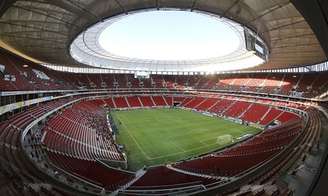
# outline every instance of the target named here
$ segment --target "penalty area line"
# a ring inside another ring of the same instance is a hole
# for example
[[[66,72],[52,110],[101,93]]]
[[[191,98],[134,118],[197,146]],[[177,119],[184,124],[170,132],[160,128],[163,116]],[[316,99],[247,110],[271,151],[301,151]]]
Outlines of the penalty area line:
[[[151,160],[156,159],[167,157],[168,157],[184,153],[189,152],[190,152],[200,149],[210,146],[216,145],[216,143],[212,143],[214,144],[208,144],[195,148],[191,148],[193,149],[186,150],[183,152],[180,151],[180,152],[173,153],[165,155],[155,157],[151,157]]]

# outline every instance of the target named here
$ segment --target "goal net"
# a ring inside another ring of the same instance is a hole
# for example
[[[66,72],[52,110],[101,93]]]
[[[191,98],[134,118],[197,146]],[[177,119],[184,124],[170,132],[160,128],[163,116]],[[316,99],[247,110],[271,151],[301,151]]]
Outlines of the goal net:
[[[217,144],[223,145],[226,144],[233,142],[233,137],[231,135],[227,134],[226,135],[222,135],[217,137]]]

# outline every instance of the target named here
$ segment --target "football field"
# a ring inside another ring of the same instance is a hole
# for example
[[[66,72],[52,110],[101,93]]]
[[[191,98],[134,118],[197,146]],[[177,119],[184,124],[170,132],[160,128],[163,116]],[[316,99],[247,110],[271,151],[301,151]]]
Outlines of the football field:
[[[237,138],[247,134],[255,134],[260,131],[259,129],[234,123],[220,118],[206,116],[202,114],[190,111],[186,111],[181,109],[136,109],[138,110],[116,111],[112,111],[111,113],[119,132],[116,142],[123,145],[128,158],[129,170],[135,170],[139,169],[145,165],[147,166],[168,163],[196,156],[215,150],[219,149],[234,142],[238,142]]]

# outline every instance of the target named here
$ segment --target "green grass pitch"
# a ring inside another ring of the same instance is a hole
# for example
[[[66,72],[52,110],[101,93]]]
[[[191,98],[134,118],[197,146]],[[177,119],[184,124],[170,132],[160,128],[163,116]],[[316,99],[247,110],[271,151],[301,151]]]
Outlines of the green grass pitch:
[[[259,129],[234,123],[220,118],[206,116],[199,113],[177,109],[136,109],[138,110],[118,111],[111,112],[119,131],[117,138],[117,142],[124,145],[128,160],[128,165],[130,170],[137,170],[145,165],[148,166],[169,163],[200,155],[223,147],[237,141],[237,138],[246,134],[254,134],[260,131]]]

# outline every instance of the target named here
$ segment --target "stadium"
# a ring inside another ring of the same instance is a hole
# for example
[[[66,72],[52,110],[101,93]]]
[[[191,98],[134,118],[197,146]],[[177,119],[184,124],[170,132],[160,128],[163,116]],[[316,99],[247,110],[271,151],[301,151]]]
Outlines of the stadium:
[[[328,160],[328,2],[323,0],[92,0],[0,0],[0,195],[16,196],[135,195],[212,195],[251,196],[327,195]]]

